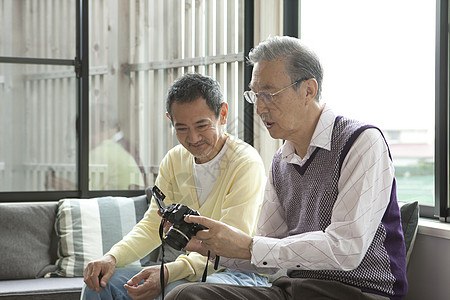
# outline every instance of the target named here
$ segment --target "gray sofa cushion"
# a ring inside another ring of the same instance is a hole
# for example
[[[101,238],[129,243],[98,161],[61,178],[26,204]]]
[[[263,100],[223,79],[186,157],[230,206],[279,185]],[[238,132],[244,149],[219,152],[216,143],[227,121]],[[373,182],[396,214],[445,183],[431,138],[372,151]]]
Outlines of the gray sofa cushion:
[[[55,263],[57,256],[57,239],[54,227],[56,212],[57,212],[58,202],[25,202],[23,203],[0,203],[0,263],[1,267],[0,280],[17,279],[29,279],[42,277],[46,274],[57,270]],[[148,208],[148,204],[145,195],[133,197],[135,205],[136,221],[139,221],[143,216]],[[146,264],[150,258],[146,257],[141,261]]]
[[[133,201],[134,199],[135,206],[136,218],[136,222],[139,222],[143,217],[146,211],[148,210],[149,204],[147,200],[146,195],[142,195],[140,196],[132,197]]]
[[[0,280],[11,279],[19,279],[36,278],[41,277],[45,274],[57,268],[52,264],[54,255],[51,250],[53,229],[57,204],[56,202],[47,202],[43,203],[34,203],[0,204],[0,239],[1,243],[0,252],[0,263],[2,271],[0,273]]]
[[[415,202],[407,203],[403,204],[400,208],[401,216],[402,228],[404,235],[405,244],[406,252],[406,261],[408,264],[411,254],[415,241],[418,229],[419,213],[419,205],[418,201],[413,201]]]

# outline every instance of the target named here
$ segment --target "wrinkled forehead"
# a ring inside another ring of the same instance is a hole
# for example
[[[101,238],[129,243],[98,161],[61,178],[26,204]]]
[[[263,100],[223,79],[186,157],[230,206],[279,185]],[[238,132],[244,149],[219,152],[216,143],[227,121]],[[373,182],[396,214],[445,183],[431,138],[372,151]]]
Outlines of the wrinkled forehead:
[[[255,64],[253,68],[251,81],[249,85],[249,88],[254,91],[267,90],[273,89],[283,85],[284,84],[290,84],[290,77],[288,76],[284,66],[284,60],[276,60],[274,61],[262,61]]]

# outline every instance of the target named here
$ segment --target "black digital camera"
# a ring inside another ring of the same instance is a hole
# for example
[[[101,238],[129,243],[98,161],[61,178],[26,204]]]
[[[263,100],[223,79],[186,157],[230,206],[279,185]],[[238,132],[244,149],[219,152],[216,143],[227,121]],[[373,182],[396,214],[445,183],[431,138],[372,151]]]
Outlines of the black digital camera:
[[[189,215],[200,215],[197,211],[189,208],[188,206],[181,204],[173,203],[166,207],[163,201],[165,196],[161,190],[156,185],[151,188],[147,188],[146,193],[148,200],[152,195],[155,200],[162,215],[163,220],[170,222],[172,225],[165,236],[164,241],[173,248],[177,250],[180,250],[184,248],[192,237],[195,236],[198,231],[208,229],[204,226],[196,223],[188,223],[184,221],[184,218]]]

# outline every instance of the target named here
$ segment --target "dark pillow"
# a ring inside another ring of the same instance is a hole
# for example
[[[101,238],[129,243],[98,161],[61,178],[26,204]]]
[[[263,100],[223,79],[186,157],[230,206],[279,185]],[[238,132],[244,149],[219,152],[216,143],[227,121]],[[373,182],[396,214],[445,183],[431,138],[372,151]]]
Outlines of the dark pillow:
[[[136,216],[136,222],[138,222],[142,219],[145,214],[145,213],[149,207],[149,204],[146,195],[139,195],[141,196],[132,197],[133,201],[134,201]]]
[[[0,239],[1,243],[0,252],[0,263],[1,267],[0,280],[13,279],[24,279],[41,277],[48,272],[56,270],[52,260],[50,248],[57,203],[34,203],[0,204]]]
[[[418,228],[419,212],[419,205],[418,200],[414,202],[406,203],[400,207],[402,227],[404,235],[406,251],[406,259],[407,263],[408,263],[413,247],[417,233]]]

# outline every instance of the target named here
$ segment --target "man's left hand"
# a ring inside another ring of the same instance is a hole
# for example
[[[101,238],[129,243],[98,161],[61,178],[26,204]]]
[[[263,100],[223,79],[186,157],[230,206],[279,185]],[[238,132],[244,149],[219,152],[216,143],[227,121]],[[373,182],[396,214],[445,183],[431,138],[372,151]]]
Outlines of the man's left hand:
[[[124,286],[127,291],[127,293],[131,298],[135,300],[146,299],[153,299],[157,297],[162,291],[160,283],[160,266],[151,266],[144,269],[140,272],[131,278]],[[165,285],[167,285],[168,279],[168,272],[166,267],[164,267],[164,277]],[[139,284],[142,280],[144,283]]]
[[[195,239],[200,240],[203,248],[211,251],[212,254],[230,258],[251,259],[250,246],[253,241],[252,237],[240,230],[224,223],[202,216],[189,215],[185,219],[186,222],[191,223],[198,223],[208,228],[208,229],[197,232]],[[185,250],[196,251],[195,249],[189,249],[188,245]]]

